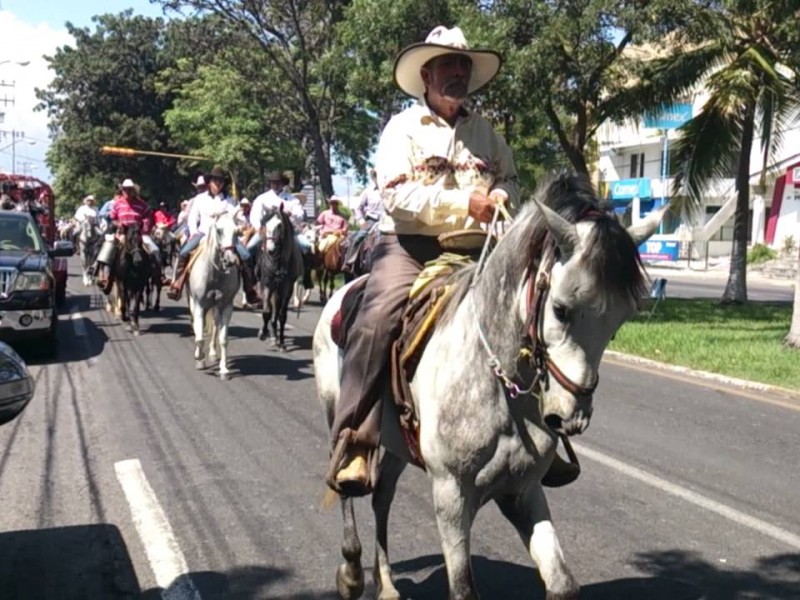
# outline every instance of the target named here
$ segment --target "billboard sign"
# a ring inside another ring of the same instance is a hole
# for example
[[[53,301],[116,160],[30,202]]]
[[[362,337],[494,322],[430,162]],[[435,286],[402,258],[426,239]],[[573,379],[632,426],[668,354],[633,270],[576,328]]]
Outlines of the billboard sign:
[[[672,240],[648,240],[640,245],[639,250],[640,256],[643,261],[677,261],[679,257],[679,242]]]
[[[618,200],[632,199],[637,197],[641,199],[651,197],[651,183],[649,178],[634,178],[615,181],[610,183],[611,189],[611,199]]]
[[[662,107],[644,114],[644,128],[667,129],[672,129],[679,128],[693,118],[693,106],[689,103],[682,103]]]

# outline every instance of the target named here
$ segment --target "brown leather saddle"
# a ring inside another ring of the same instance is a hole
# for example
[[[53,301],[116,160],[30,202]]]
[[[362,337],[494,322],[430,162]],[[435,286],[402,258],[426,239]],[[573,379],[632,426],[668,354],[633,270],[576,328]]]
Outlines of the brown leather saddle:
[[[401,334],[392,346],[390,363],[391,389],[402,435],[408,449],[412,463],[424,469],[424,464],[419,445],[419,424],[410,390],[409,382],[413,377],[424,349],[432,334],[438,321],[452,297],[452,277],[465,266],[472,263],[471,257],[455,254],[444,254],[438,259],[428,263],[411,288],[408,302],[403,312]],[[340,348],[345,348],[348,332],[354,322],[362,301],[368,274],[355,280],[344,296],[340,309],[333,317],[331,325],[331,337]]]

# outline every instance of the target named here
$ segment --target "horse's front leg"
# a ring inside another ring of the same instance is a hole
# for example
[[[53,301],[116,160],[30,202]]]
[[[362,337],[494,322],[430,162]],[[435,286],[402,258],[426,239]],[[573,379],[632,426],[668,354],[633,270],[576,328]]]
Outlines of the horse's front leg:
[[[262,304],[261,308],[262,326],[259,331],[258,337],[260,341],[264,341],[268,337],[269,331],[269,322],[270,322],[272,313],[270,307],[270,300],[268,291],[264,285],[262,293]]]
[[[522,540],[539,570],[540,575],[545,585],[547,600],[573,600],[578,598],[580,588],[567,566],[551,518],[546,498],[541,485],[537,482],[530,486],[528,490],[518,495],[506,496],[496,500],[501,511],[517,530]]]
[[[433,476],[433,495],[437,524],[439,530],[447,572],[450,600],[475,600],[479,598],[472,576],[470,549],[470,533],[476,510],[472,502],[468,500],[458,480],[450,475],[443,477]]]
[[[131,330],[135,336],[138,336],[140,332],[139,323],[139,318],[141,307],[143,292],[144,291],[140,289],[133,293],[131,312]]]
[[[375,563],[373,574],[378,600],[400,600],[401,596],[395,587],[388,555],[388,519],[398,480],[406,465],[405,461],[386,451],[380,463],[378,482],[372,497],[372,507],[375,519],[376,531],[376,546]]]
[[[233,305],[224,308],[219,311],[219,323],[216,330],[219,347],[219,358],[220,380],[230,380],[230,372],[228,366],[228,353],[227,355],[229,325],[232,315]]]
[[[288,300],[284,301],[279,313],[276,316],[276,323],[278,331],[273,330],[273,334],[278,340],[278,347],[280,351],[284,352],[286,351],[285,336],[285,327],[287,319],[288,309]],[[291,293],[288,290],[287,293]]]
[[[364,591],[364,574],[360,559],[362,549],[356,526],[352,497],[341,497],[341,503],[343,522],[343,539],[341,549],[345,562],[338,567],[336,574],[337,591],[342,600],[354,600],[361,597]]]
[[[203,341],[205,318],[205,310],[190,295],[190,310],[192,317],[192,323],[195,341],[194,360],[195,358],[195,368],[199,370],[205,368],[205,350]]]
[[[124,284],[120,284],[117,289],[119,306],[120,316],[122,322],[129,322],[129,309],[128,292],[127,288]]]

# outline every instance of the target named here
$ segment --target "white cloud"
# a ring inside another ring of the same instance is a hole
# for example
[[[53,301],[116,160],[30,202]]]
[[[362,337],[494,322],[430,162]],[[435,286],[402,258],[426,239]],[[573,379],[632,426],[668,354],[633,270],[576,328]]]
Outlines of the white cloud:
[[[44,23],[30,24],[23,21],[12,12],[0,10],[0,29],[3,33],[3,43],[0,55],[0,80],[7,84],[14,83],[14,87],[0,87],[0,97],[14,98],[14,105],[0,103],[0,113],[5,113],[0,130],[7,131],[15,130],[24,132],[25,139],[37,142],[30,146],[28,141],[16,142],[16,172],[21,173],[28,160],[34,176],[47,180],[51,178],[44,160],[49,143],[47,124],[48,118],[45,111],[33,112],[37,104],[35,89],[48,87],[54,76],[43,56],[53,56],[57,47],[75,42],[65,29],[55,29]],[[0,152],[0,169],[9,173],[12,168],[12,156],[9,148]],[[0,134],[0,149],[11,143],[11,136]],[[27,66],[20,66],[14,63],[30,61]]]

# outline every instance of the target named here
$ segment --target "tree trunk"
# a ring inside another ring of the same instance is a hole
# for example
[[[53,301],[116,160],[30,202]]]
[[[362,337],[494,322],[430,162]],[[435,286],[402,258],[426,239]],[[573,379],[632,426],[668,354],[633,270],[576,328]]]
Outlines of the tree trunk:
[[[750,157],[752,147],[754,130],[755,108],[754,104],[749,104],[746,110],[745,121],[743,126],[741,146],[737,176],[737,199],[734,218],[733,241],[729,277],[721,300],[723,304],[735,303],[740,304],[747,302],[747,285],[746,281],[747,269],[746,258],[747,260],[749,199]]]
[[[800,348],[800,254],[799,257],[798,265],[794,288],[794,295],[793,314],[789,333],[785,340],[786,344],[795,348]]]
[[[311,98],[305,95],[303,99],[308,117],[308,132],[311,138],[313,144],[316,172],[321,189],[325,198],[329,198],[333,195],[332,172],[325,142],[322,132],[319,114]]]

